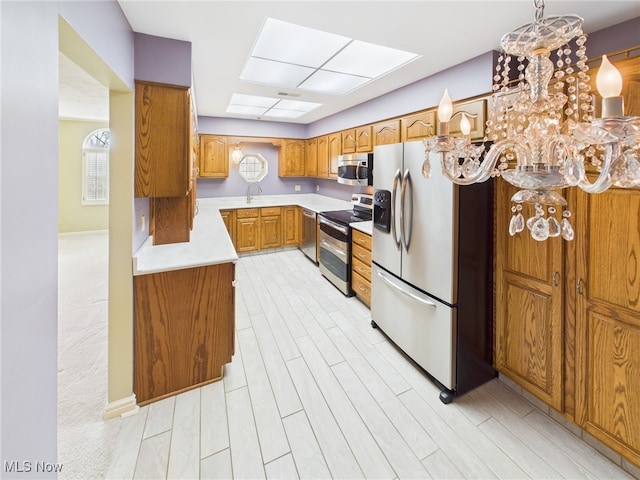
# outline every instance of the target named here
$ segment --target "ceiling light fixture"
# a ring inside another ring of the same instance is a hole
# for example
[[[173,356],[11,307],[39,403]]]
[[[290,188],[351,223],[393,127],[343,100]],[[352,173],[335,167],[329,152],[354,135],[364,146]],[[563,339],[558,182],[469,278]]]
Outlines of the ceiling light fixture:
[[[484,146],[471,145],[468,133],[459,138],[449,134],[448,124],[452,111],[451,101],[446,90],[438,109],[440,124],[438,135],[425,140],[424,177],[430,177],[429,152],[440,152],[443,173],[450,180],[461,185],[483,182],[492,177],[500,176],[509,183],[521,189],[512,196],[512,216],[508,232],[513,236],[527,228],[537,242],[560,236],[571,241],[574,235],[566,200],[556,190],[576,185],[588,193],[601,193],[612,185],[623,188],[640,187],[640,117],[624,116],[621,93],[622,77],[604,56],[596,81],[602,98],[602,118],[594,118],[593,96],[590,90],[586,51],[586,38],[582,30],[583,19],[575,15],[543,17],[544,0],[534,0],[535,20],[503,36],[494,80],[492,102],[493,113],[487,122],[485,141],[493,142],[483,160]],[[524,222],[522,203],[534,205],[534,215]],[[593,184],[588,177],[589,164],[597,176]],[[512,77],[514,56],[517,60],[515,86]],[[574,53],[568,43],[574,38],[577,49]],[[550,57],[553,51],[556,58],[556,70]],[[560,222],[554,215],[560,210]]]

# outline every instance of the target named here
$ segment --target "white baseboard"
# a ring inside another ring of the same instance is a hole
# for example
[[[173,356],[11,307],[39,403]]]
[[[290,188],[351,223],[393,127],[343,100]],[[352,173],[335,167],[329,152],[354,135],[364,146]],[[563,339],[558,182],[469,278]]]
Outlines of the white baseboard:
[[[128,397],[111,402],[105,407],[105,411],[103,417],[104,420],[108,420],[119,416],[123,418],[137,414],[139,410],[136,400],[135,394],[133,394]]]

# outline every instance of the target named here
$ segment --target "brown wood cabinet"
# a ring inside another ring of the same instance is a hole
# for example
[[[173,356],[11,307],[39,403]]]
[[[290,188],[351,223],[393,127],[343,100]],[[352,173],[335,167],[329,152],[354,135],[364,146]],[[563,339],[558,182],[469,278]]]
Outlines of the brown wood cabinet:
[[[373,125],[373,145],[379,145],[399,143],[401,138],[400,131],[400,119],[394,119],[388,121],[377,123]]]
[[[497,206],[496,227],[497,231],[496,262],[495,367],[521,385],[534,395],[558,410],[562,410],[563,396],[563,241],[560,237],[537,243],[529,234],[528,230],[512,237],[507,233],[511,214],[510,199],[516,189],[499,178],[496,187],[496,202]],[[526,209],[532,207],[525,204],[523,213],[528,219]]]
[[[328,174],[329,178],[337,178],[338,172],[338,158],[342,153],[342,136],[340,132],[328,135],[328,148],[329,168],[329,172]]]
[[[282,208],[282,225],[283,227],[282,242],[284,246],[297,246],[300,244],[301,230],[301,209],[297,206],[287,206]]]
[[[370,124],[365,126],[358,127],[355,129],[356,147],[356,153],[367,153],[373,151],[373,146],[372,127]]]
[[[576,420],[585,430],[640,467],[640,216],[640,190],[614,189],[596,195],[577,192],[576,227],[575,293],[576,305],[575,311]]]
[[[278,175],[282,177],[299,177],[305,175],[305,140],[293,140],[287,139],[282,141],[282,146],[280,149],[280,157],[278,163]]]
[[[352,289],[358,298],[370,308],[371,303],[371,264],[372,256],[371,252],[372,242],[371,236],[352,228],[352,278],[351,283]]]
[[[320,178],[329,178],[329,137],[325,135],[317,138],[317,176]]]
[[[407,142],[421,140],[436,134],[436,110],[427,110],[401,118],[401,142]]]
[[[259,249],[277,248],[282,246],[282,228],[281,207],[264,207],[260,209],[260,240]]]
[[[191,144],[191,111],[189,91],[188,87],[183,87],[136,81],[135,93],[135,197],[181,197],[187,195],[193,174]]]
[[[226,228],[228,232],[235,249],[236,245],[236,221],[235,210],[221,210],[220,213]]]
[[[305,146],[305,177],[318,177],[318,138],[307,139]]]
[[[229,147],[227,137],[214,135],[200,135],[199,173],[199,176],[203,178],[225,178],[229,176]]]
[[[134,390],[138,403],[142,405],[222,378],[224,364],[229,363],[234,352],[235,288],[235,265],[231,263],[137,276],[134,277]]]
[[[255,251],[260,249],[260,232],[259,209],[257,208],[236,209],[236,240],[235,247],[238,252],[242,252]]]
[[[342,152],[344,154],[350,154],[356,152],[356,137],[355,128],[347,130],[341,132]]]

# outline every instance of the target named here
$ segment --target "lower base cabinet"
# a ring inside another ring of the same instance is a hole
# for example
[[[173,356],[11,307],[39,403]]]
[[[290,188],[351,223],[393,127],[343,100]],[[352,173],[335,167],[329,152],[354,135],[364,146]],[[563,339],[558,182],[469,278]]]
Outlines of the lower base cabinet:
[[[235,299],[235,263],[227,263],[201,267],[135,276],[134,281],[134,390],[139,406],[222,378],[224,364],[230,363],[234,351]]]
[[[371,307],[371,263],[372,259],[371,252],[371,236],[357,230],[353,229],[352,240],[352,266],[351,287],[356,296],[367,306]]]

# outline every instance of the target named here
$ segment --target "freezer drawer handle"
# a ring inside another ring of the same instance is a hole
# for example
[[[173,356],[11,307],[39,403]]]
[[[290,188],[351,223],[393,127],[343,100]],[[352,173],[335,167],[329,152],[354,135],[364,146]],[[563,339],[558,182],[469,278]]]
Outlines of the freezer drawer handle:
[[[436,304],[414,294],[405,290],[396,284],[390,279],[382,272],[378,270],[378,276],[387,283],[387,284],[403,294],[430,307],[437,308]]]

